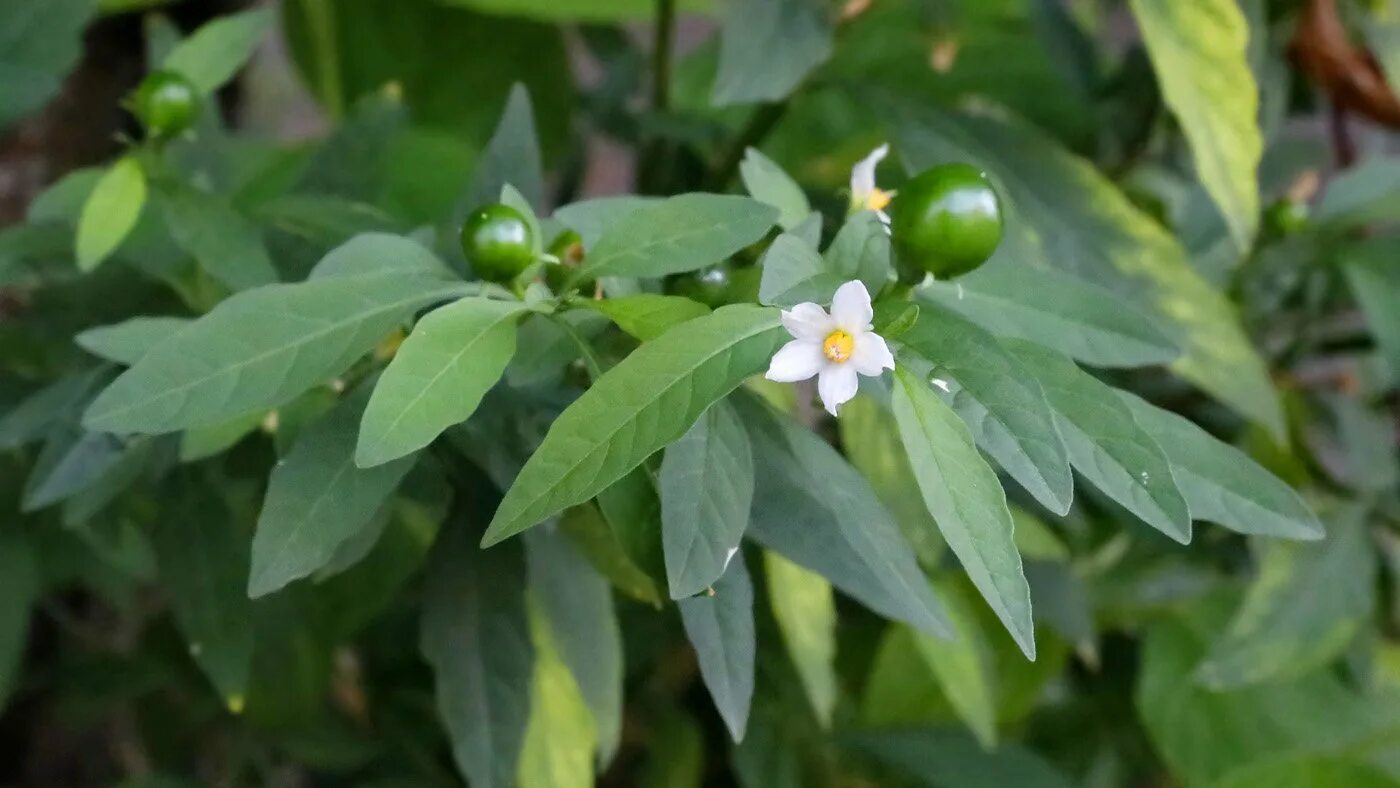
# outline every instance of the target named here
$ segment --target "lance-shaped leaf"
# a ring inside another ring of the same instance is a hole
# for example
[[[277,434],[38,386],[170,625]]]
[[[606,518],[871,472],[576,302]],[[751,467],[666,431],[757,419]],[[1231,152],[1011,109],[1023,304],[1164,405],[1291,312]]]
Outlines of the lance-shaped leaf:
[[[1259,570],[1233,620],[1196,671],[1196,678],[1207,686],[1218,689],[1296,678],[1329,662],[1347,648],[1375,608],[1376,554],[1369,538],[1365,513],[1360,506],[1349,506],[1330,517],[1327,538],[1319,544],[1302,545],[1270,540],[1259,540]]]
[[[861,280],[872,294],[878,292],[887,279],[890,266],[890,236],[873,212],[861,212],[849,218],[823,256],[819,256],[810,242],[795,231],[779,235],[763,256],[759,298],[762,303],[785,307],[808,301],[829,305],[837,287],[855,278]]]
[[[722,28],[718,72],[715,81],[712,100],[715,105],[780,100],[793,91],[811,70],[828,59],[832,52],[832,23],[829,6],[819,0],[728,0]]]
[[[572,675],[592,716],[596,731],[599,762],[605,764],[611,760],[620,742],[623,698],[623,667],[622,638],[608,581],[592,567],[567,534],[556,528],[545,527],[530,530],[525,537],[531,590],[549,625],[555,646]]]
[[[773,207],[745,197],[690,192],[636,209],[611,225],[589,252],[579,271],[578,276],[657,277],[694,270],[722,260],[761,239],[776,222],[777,212]]]
[[[799,185],[776,163],[751,146],[745,151],[745,155],[739,166],[740,176],[748,193],[754,198],[779,210],[778,225],[789,231],[808,217],[812,212],[809,201]]]
[[[974,607],[976,603],[970,590],[950,582],[939,582],[937,586],[957,634],[955,641],[939,640],[917,632],[913,633],[915,649],[936,678],[949,702],[985,748],[995,748],[997,741],[997,704],[994,667],[985,636],[980,628]]]
[[[721,400],[713,405],[682,438],[666,449],[659,476],[664,556],[671,598],[679,599],[701,593],[722,575],[737,551],[748,520],[753,493],[753,462],[746,432],[732,406]]]
[[[101,177],[83,205],[76,234],[76,255],[78,267],[84,271],[90,271],[112,254],[135,227],[145,205],[147,194],[147,178],[140,163],[133,155],[118,159]]]
[[[1375,240],[1349,248],[1345,253],[1344,270],[1352,291],[1366,319],[1376,343],[1389,368],[1393,380],[1400,379],[1400,309],[1395,308],[1400,301],[1400,267],[1395,264],[1400,255],[1400,243],[1393,238]],[[1400,29],[1400,20],[1395,25]]]
[[[619,221],[642,207],[659,203],[660,198],[634,195],[615,195],[584,200],[560,207],[555,213],[554,218],[580,235],[586,249],[590,249]]]
[[[1028,264],[1021,260],[1004,264],[989,265],[954,282],[937,282],[920,290],[921,297],[939,303],[997,335],[1023,339],[1050,347],[1086,364],[1105,367],[1130,367],[1168,363],[1181,354],[1173,341],[1154,325],[1151,318],[1105,289],[1056,270]]]
[[[709,307],[686,297],[641,293],[622,297],[586,301],[581,305],[595,310],[606,316],[625,332],[642,341],[647,341],[663,334],[673,326],[710,313]]]
[[[88,329],[74,336],[75,342],[85,350],[101,358],[127,365],[136,363],[149,349],[192,322],[189,318],[168,316],[132,317],[120,323]]]
[[[1044,393],[989,333],[941,308],[930,304],[921,309],[914,326],[901,335],[898,341],[933,366],[934,381],[961,417],[966,421],[978,445],[989,453],[1009,474],[1049,510],[1062,514],[1068,511],[1073,497],[1073,480],[1068,456]],[[959,387],[954,394],[950,380]]]
[[[1156,407],[1126,391],[1117,391],[1118,396],[1127,404],[1135,420],[1160,446],[1171,464],[1173,477],[1186,501],[1192,519],[1214,522],[1241,533],[1300,539],[1320,539],[1323,534],[1322,525],[1296,492],[1241,451],[1216,439],[1200,427],[1183,417]]]
[[[234,76],[251,57],[257,45],[273,22],[272,11],[258,10],[218,18],[204,25],[175,47],[164,60],[161,67],[180,73],[202,92],[211,93]]]
[[[1036,658],[1030,595],[1013,535],[1014,526],[998,476],[980,455],[966,426],[924,381],[904,367],[898,367],[892,405],[906,451],[925,504],[972,581],[1029,659]]]
[[[478,162],[467,193],[458,205],[457,226],[467,212],[484,203],[495,201],[506,184],[513,185],[532,206],[541,207],[544,191],[541,160],[536,125],[529,90],[520,82],[512,86],[498,123]]]
[[[253,607],[244,590],[249,566],[248,539],[222,501],[198,490],[188,478],[156,527],[153,539],[161,581],[166,591],[178,625],[188,643],[189,653],[215,686],[232,712],[243,709],[253,651],[254,626]]]
[[[678,605],[686,633],[695,649],[702,678],[733,739],[738,742],[743,738],[753,694],[756,650],[752,583],[742,557],[737,555],[715,586],[713,595],[703,595],[680,600]]]
[[[877,612],[938,636],[951,637],[951,628],[908,543],[865,479],[832,447],[809,430],[774,415],[766,406],[748,396],[733,399],[749,434],[756,476],[754,497],[748,535],[762,545],[827,578],[835,586]]]
[[[460,518],[447,524],[434,545],[424,593],[420,649],[434,669],[438,710],[450,736],[452,752],[459,770],[471,785],[486,788],[504,788],[513,784],[529,717],[534,657],[526,610],[526,569],[521,543],[511,542],[487,553],[477,548],[475,531]]]
[[[156,196],[173,240],[209,274],[233,290],[241,290],[278,281],[278,275],[258,229],[223,199],[177,181],[158,181]]]
[[[1053,410],[1073,467],[1107,495],[1153,527],[1182,544],[1191,541],[1191,520],[1187,504],[1176,484],[1168,458],[1153,437],[1135,422],[1131,409],[1119,399],[1115,390],[1083,371],[1067,359],[1035,345],[1012,339],[1004,343],[1025,369],[1039,381]]]
[[[1258,122],[1259,89],[1248,61],[1248,40],[1251,32],[1237,0],[1130,0],[1165,99],[1180,123],[1192,150],[1197,175],[1223,216],[1238,249],[1247,249],[1258,227],[1259,199],[1257,177],[1264,144]]]
[[[763,370],[785,336],[776,310],[737,304],[689,322],[683,331],[670,332],[645,344],[598,379],[590,389],[559,416],[535,454],[529,459],[503,500],[483,541],[491,545],[538,523],[565,508],[587,501],[634,469],[649,456],[682,436],[710,405],[736,388],[745,378]]]
[[[764,551],[769,602],[788,652],[818,719],[824,725],[829,725],[837,699],[839,681],[835,670],[837,614],[831,585],[822,577],[784,558],[776,552]]]
[[[420,320],[399,349],[376,385],[360,426],[355,461],[362,469],[376,466],[427,446],[445,429],[470,417],[485,394],[500,378],[515,352],[518,316],[526,309],[522,302],[469,298],[438,308]]]
[[[413,465],[414,457],[406,457],[368,469],[355,466],[356,431],[369,398],[370,384],[364,384],[341,403],[329,415],[302,430],[288,455],[274,466],[252,544],[252,566],[247,585],[249,597],[264,596],[329,564],[342,544],[370,525],[379,509]]]
[[[99,396],[85,414],[85,422],[94,429],[116,432],[168,432],[188,427],[215,424],[257,410],[280,406],[312,386],[340,373],[416,310],[435,301],[466,294],[472,286],[427,274],[383,268],[372,272],[320,277],[298,284],[271,285],[243,292],[224,301],[199,320],[155,346]],[[362,237],[350,241],[339,251],[347,256],[360,251],[382,251],[383,244],[367,244]],[[422,254],[421,248],[405,238],[396,243],[408,255]]]
[[[593,755],[597,736],[594,723],[579,687],[562,657],[553,632],[536,604],[529,605],[530,628],[536,655],[530,714],[521,750],[516,786],[520,788],[592,788],[594,781]]]

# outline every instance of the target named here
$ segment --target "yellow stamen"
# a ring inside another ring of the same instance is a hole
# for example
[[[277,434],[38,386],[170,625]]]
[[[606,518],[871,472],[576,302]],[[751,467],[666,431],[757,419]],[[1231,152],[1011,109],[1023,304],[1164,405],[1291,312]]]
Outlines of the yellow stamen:
[[[823,343],[823,352],[826,358],[835,363],[844,363],[849,360],[853,352],[854,340],[853,336],[846,332],[838,329],[827,336]]]
[[[866,198],[865,209],[873,211],[880,211],[888,207],[893,198],[894,193],[875,188],[870,193]]]

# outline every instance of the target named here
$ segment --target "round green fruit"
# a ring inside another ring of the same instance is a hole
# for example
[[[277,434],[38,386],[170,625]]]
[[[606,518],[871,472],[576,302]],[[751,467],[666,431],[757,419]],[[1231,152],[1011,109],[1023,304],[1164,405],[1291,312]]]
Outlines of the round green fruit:
[[[200,112],[201,98],[198,91],[192,83],[182,75],[169,71],[156,71],[151,73],[142,81],[135,94],[134,111],[150,137],[157,139],[169,139],[177,136],[192,127]]]
[[[563,230],[550,244],[547,251],[555,259],[546,261],[544,276],[546,284],[557,294],[562,294],[566,288],[590,294],[595,290],[595,282],[591,279],[582,279],[570,284],[574,272],[582,263],[585,252],[581,237],[572,230]]]
[[[974,270],[991,257],[1002,237],[1003,221],[999,197],[984,173],[969,164],[955,163],[936,166],[925,171],[904,184],[898,191],[890,209],[892,240],[902,265],[911,266],[941,279],[956,276]]]
[[[714,308],[724,305],[729,302],[733,283],[731,273],[726,265],[717,265],[706,269],[678,276],[672,281],[670,289],[673,294],[682,296]]]
[[[492,282],[506,283],[518,276],[535,261],[533,231],[524,216],[514,208],[503,204],[493,204],[479,208],[468,217],[461,231],[461,243],[464,256],[478,277]]]
[[[1273,203],[1268,209],[1266,215],[1266,227],[1276,237],[1291,235],[1303,229],[1308,222],[1310,213],[1308,204],[1303,201],[1285,197]]]

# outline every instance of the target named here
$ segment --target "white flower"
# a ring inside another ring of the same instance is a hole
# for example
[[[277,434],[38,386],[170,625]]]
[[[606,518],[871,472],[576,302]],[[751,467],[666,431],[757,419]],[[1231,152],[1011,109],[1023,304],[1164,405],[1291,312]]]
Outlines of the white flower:
[[[875,171],[879,163],[889,154],[889,144],[882,144],[853,167],[850,180],[851,203],[850,208],[853,213],[864,210],[874,211],[887,227],[890,220],[884,209],[888,207],[894,196],[895,192],[881,190],[876,186]]]
[[[858,386],[858,375],[879,376],[884,369],[894,369],[894,360],[885,340],[872,331],[873,310],[869,293],[861,281],[850,281],[840,286],[834,296],[830,315],[817,303],[805,302],[782,312],[782,323],[794,339],[781,348],[772,359],[765,378],[778,382],[796,382],[818,376],[818,392],[825,408],[834,416],[838,407],[855,396]]]

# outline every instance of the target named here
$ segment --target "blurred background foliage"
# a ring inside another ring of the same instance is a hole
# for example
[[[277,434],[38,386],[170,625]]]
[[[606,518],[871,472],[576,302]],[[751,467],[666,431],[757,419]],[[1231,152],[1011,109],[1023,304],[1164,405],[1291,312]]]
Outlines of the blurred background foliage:
[[[418,632],[426,561],[454,489],[487,519],[495,505],[492,469],[517,464],[560,403],[487,399],[488,419],[449,434],[480,467],[458,478],[431,462],[413,470],[367,531],[318,575],[252,602],[244,594],[249,545],[269,467],[334,406],[335,392],[319,387],[274,414],[222,429],[125,442],[77,430],[77,414],[110,378],[124,338],[80,333],[137,314],[200,314],[238,286],[184,249],[159,212],[146,210],[109,265],[80,276],[71,258],[77,212],[122,138],[139,134],[120,101],[184,36],[226,13],[259,11],[212,112],[169,156],[258,230],[282,280],[300,279],[327,250],[363,230],[409,231],[459,216],[481,198],[465,187],[512,135],[539,133],[547,206],[615,193],[734,188],[744,148],[757,146],[796,178],[819,211],[840,215],[851,164],[886,139],[907,167],[969,159],[989,171],[1010,206],[1009,236],[985,271],[932,295],[976,321],[1006,321],[1077,347],[1104,379],[1166,405],[1235,445],[1301,491],[1327,526],[1324,542],[1274,542],[1206,526],[1188,548],[1173,544],[1088,487],[1063,518],[1009,487],[1036,613],[1039,659],[1028,663],[938,541],[913,544],[964,636],[955,647],[880,618],[842,596],[801,595],[810,574],[773,555],[752,557],[759,673],[746,738],[733,745],[701,684],[675,608],[658,606],[651,579],[606,562],[617,550],[583,514],[565,526],[614,585],[616,620],[555,643],[532,596],[535,686],[520,785],[591,785],[596,742],[602,786],[1400,786],[1400,471],[1396,455],[1400,340],[1400,9],[1396,0],[1238,0],[1236,17],[1189,13],[1197,0],[581,0],[5,0],[0,9],[0,419],[0,783],[19,785],[457,785]],[[902,524],[925,517],[887,411],[865,397],[851,403],[832,439]],[[1109,291],[1188,349],[1172,371],[1119,362],[1132,332],[1106,314],[1069,320],[1055,291],[1023,310],[1038,281],[1015,266],[1067,270]],[[577,643],[615,644],[625,670],[618,740],[610,748],[564,662]],[[1247,34],[1247,71],[1213,58]],[[505,109],[515,84],[528,90],[527,114]],[[657,56],[657,8],[675,36]],[[541,368],[515,364],[506,380],[529,381]],[[887,166],[881,183],[898,188],[901,167]]]

